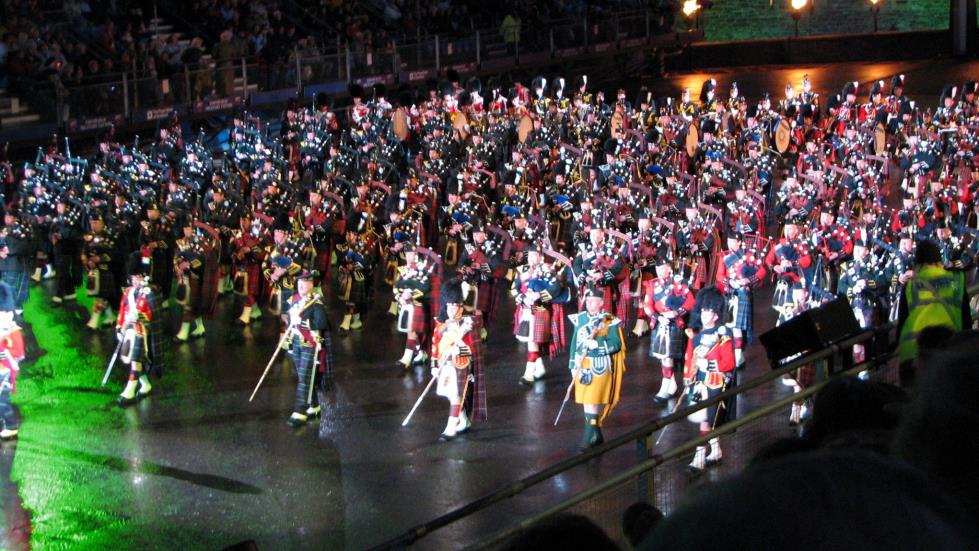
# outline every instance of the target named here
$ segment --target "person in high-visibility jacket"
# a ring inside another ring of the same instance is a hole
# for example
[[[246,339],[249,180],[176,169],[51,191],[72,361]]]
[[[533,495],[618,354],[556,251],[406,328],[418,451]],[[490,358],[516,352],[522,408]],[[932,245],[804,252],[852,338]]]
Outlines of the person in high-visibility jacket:
[[[939,326],[946,327],[957,333],[971,326],[971,319],[964,272],[944,269],[940,249],[932,240],[919,242],[916,253],[914,276],[909,280],[901,297],[899,309],[898,330],[899,338],[898,353],[901,366],[906,370],[918,356],[918,337],[925,328]]]

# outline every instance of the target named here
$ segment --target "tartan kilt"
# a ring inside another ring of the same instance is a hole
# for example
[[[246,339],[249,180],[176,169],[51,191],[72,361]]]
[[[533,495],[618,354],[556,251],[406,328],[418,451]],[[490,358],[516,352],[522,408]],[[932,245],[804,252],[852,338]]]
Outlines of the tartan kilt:
[[[533,309],[531,333],[530,333],[532,341],[539,344],[548,343],[551,339],[551,313],[549,309],[545,307]]]
[[[424,305],[414,305],[414,312],[411,327],[413,332],[419,335],[425,335],[429,332],[430,324],[429,316],[427,310]]]
[[[185,310],[192,312],[195,316],[202,315],[204,306],[203,302],[202,287],[202,282],[201,278],[191,276],[178,283],[177,300],[183,304]]]
[[[485,321],[484,325],[487,325],[495,319],[496,310],[498,306],[498,283],[497,279],[493,278],[488,281],[484,281],[479,284],[476,308],[481,312]]]
[[[418,335],[424,336],[428,334],[430,323],[429,317],[426,306],[423,304],[414,304],[413,307],[412,317],[410,326],[406,332],[400,325],[398,328],[399,332],[406,333],[410,331]],[[399,310],[399,320],[401,314]]]
[[[132,362],[143,362],[147,355],[145,337],[137,332],[131,338],[124,337],[120,350],[119,357],[120,361],[124,364],[131,365]]]
[[[669,324],[657,324],[656,328],[650,332],[649,356],[659,359],[671,359],[683,361],[686,349],[686,336],[682,327],[675,323]]]
[[[344,271],[338,273],[338,279],[337,296],[343,301],[358,304],[366,302],[367,296],[366,281],[363,275],[357,272],[348,272]]]
[[[241,296],[249,296],[257,299],[260,291],[262,276],[260,265],[252,263],[253,264],[235,264],[233,282],[235,294]]]
[[[113,305],[117,304],[119,300],[119,292],[115,290],[117,286],[114,273],[110,270],[99,270],[88,270],[87,295],[109,301]],[[96,273],[98,278],[97,285],[97,289],[92,290],[92,285],[96,284],[92,278]],[[14,287],[16,298],[16,292],[18,288]]]
[[[753,294],[744,291],[731,293],[727,297],[727,307],[725,310],[724,323],[734,328],[741,329],[746,338],[751,334],[752,326]],[[737,298],[737,303],[735,306],[733,298]]]
[[[708,259],[700,257],[695,257],[691,260],[695,265],[693,282],[691,286],[693,288],[701,288],[708,279]]]
[[[29,292],[29,277],[27,272],[14,270],[15,271],[6,271],[0,272],[0,280],[9,285],[11,289],[15,305],[18,309],[26,302]]]
[[[322,374],[322,378],[326,380],[332,379],[334,375],[334,371],[331,333],[328,331],[322,331],[322,337],[320,358],[320,362],[318,370]]]
[[[529,320],[522,320],[522,318],[529,307],[521,305],[515,308],[513,334],[522,342],[532,342],[540,344],[550,343],[551,339],[551,331],[552,327],[551,312],[549,308],[545,307],[534,307],[530,308],[530,313]],[[527,324],[522,330],[521,325],[525,323]]]
[[[331,242],[327,241],[315,245],[316,255],[314,263],[314,267],[320,274],[320,276],[324,282],[329,282],[330,278],[332,247]]]

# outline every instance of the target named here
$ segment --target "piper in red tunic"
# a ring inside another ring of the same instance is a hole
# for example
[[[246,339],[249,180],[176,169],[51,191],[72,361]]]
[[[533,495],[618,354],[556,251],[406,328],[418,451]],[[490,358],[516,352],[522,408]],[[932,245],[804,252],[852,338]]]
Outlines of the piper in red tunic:
[[[159,375],[164,356],[159,328],[159,311],[154,290],[148,283],[145,278],[149,264],[143,262],[143,257],[137,252],[132,254],[128,260],[127,265],[131,286],[124,289],[116,324],[117,339],[121,342],[118,359],[124,364],[128,364],[130,368],[127,384],[118,400],[119,405],[125,406],[133,404],[149,394],[152,388],[148,377],[149,371],[154,371]],[[140,388],[137,393],[137,380]]]
[[[531,385],[545,376],[545,369],[541,355],[546,346],[551,359],[564,347],[564,314],[563,305],[570,297],[568,290],[562,285],[560,275],[561,269],[558,265],[545,263],[539,245],[532,245],[527,252],[527,262],[515,268],[515,274],[511,288],[511,293],[516,303],[514,315],[514,334],[519,342],[527,343],[527,358],[525,370],[519,382],[526,385]]]
[[[733,378],[735,367],[734,344],[730,328],[720,322],[725,309],[724,296],[715,287],[707,287],[698,294],[694,314],[699,317],[701,328],[699,333],[687,328],[689,338],[685,356],[684,381],[691,404],[719,395],[729,386]],[[687,419],[699,423],[700,435],[706,435],[725,421],[726,406],[722,403],[692,413]],[[697,471],[703,470],[707,464],[718,463],[722,457],[719,438],[709,440],[711,451],[708,456],[706,446],[697,446],[694,458],[689,467]]]
[[[16,389],[16,378],[19,371],[19,363],[24,357],[24,343],[22,330],[13,320],[15,309],[12,289],[5,283],[0,282],[0,424],[0,439],[7,440],[16,437],[19,429],[19,423],[10,404],[10,396]]]
[[[688,312],[694,307],[695,299],[687,280],[673,274],[672,266],[668,257],[664,254],[657,259],[656,271],[657,277],[649,282],[645,289],[644,310],[654,329],[650,337],[649,355],[660,360],[662,373],[661,387],[655,398],[657,402],[664,403],[677,394],[678,387],[675,379],[674,362],[683,359],[685,335],[683,330]]]
[[[469,430],[472,420],[482,421],[486,419],[486,396],[483,378],[481,346],[479,335],[479,317],[465,316],[461,280],[453,279],[446,282],[439,291],[440,308],[432,338],[432,357],[436,362],[431,371],[437,382],[437,394],[446,397],[450,404],[450,413],[446,427],[439,438],[446,442]]]

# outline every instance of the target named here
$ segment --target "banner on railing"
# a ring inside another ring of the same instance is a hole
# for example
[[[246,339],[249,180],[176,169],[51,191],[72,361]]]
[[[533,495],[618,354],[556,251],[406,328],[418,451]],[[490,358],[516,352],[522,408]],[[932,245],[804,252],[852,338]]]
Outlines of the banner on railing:
[[[229,110],[244,104],[244,98],[241,96],[234,96],[230,97],[206,99],[206,100],[199,101],[194,104],[194,111],[200,113],[213,112]]]
[[[68,131],[73,133],[78,132],[84,132],[109,128],[113,126],[122,126],[125,117],[121,114],[112,115],[89,117],[80,117],[69,119],[68,124]]]
[[[394,84],[395,80],[393,73],[355,79],[355,83],[356,83],[365,88],[365,90],[377,84],[381,84],[390,85]]]
[[[585,53],[586,49],[582,47],[575,47],[571,48],[559,49],[555,51],[554,56],[557,59],[573,57],[579,56]]]
[[[182,117],[187,114],[187,106],[181,105],[140,110],[133,113],[133,123],[139,123],[156,121],[169,119],[175,112],[178,117]]]
[[[466,63],[463,63],[445,66],[447,70],[453,70],[461,74],[474,73],[477,69],[477,64],[474,62],[470,62]]]
[[[430,78],[437,78],[438,73],[433,67],[428,69],[421,69],[401,72],[400,80],[403,82],[419,82],[424,81]]]

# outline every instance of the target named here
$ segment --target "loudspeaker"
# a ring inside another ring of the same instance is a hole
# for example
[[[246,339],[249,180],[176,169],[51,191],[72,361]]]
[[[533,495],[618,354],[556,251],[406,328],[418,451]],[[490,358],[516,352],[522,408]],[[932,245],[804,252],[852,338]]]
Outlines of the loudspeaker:
[[[838,298],[817,308],[808,310],[777,327],[761,335],[760,339],[773,366],[783,359],[797,354],[818,350],[856,334],[862,331],[846,298]]]

